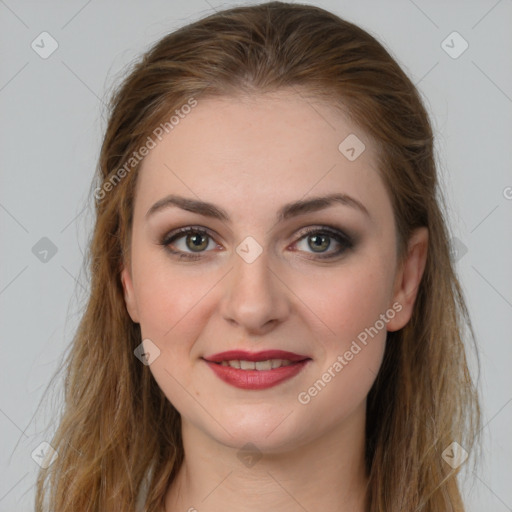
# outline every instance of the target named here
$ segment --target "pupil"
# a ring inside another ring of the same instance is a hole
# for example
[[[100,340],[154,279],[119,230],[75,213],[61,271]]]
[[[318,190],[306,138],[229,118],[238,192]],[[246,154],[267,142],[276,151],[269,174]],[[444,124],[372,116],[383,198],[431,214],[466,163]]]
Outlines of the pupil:
[[[206,236],[199,234],[195,234],[193,235],[189,235],[188,237],[188,241],[192,241],[192,247],[188,246],[193,250],[206,248],[205,247],[208,245],[203,242],[206,240]]]
[[[328,237],[324,235],[321,236],[315,235],[309,238],[313,241],[313,245],[309,244],[313,250],[319,249],[317,248],[323,249],[321,248],[325,249],[329,247]],[[322,243],[323,240],[323,242],[327,241],[327,243]]]

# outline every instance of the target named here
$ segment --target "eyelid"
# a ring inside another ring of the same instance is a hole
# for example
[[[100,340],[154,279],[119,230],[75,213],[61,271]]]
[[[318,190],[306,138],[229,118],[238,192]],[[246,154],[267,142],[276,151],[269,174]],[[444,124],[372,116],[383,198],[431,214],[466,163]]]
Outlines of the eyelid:
[[[312,233],[318,233],[316,232],[326,233],[333,236],[337,236],[341,238],[348,243],[353,241],[353,237],[340,228],[332,226],[325,224],[320,225],[313,225],[303,228],[298,232],[299,240]]]
[[[161,244],[166,245],[175,239],[179,238],[181,235],[185,235],[191,232],[194,233],[200,233],[208,236],[212,239],[216,241],[216,237],[211,230],[202,226],[190,225],[192,226],[186,226],[179,228],[175,229],[165,233],[161,238]]]
[[[335,259],[343,256],[345,252],[353,248],[355,245],[354,237],[348,234],[343,230],[339,228],[327,225],[312,225],[314,226],[309,226],[300,230],[297,240],[292,244],[294,245],[298,243],[308,236],[314,234],[325,234],[339,244],[342,248],[336,251],[318,252],[319,253],[312,252],[306,253],[314,256],[307,259],[322,260]]]
[[[319,260],[335,259],[354,247],[355,243],[355,238],[340,228],[324,224],[320,225],[310,225],[299,230],[295,235],[295,241],[291,243],[293,246],[311,234],[324,234],[335,240],[339,244],[343,246],[342,250],[315,253],[315,252],[307,253],[314,256],[307,258]],[[195,225],[189,225],[172,230],[163,235],[159,243],[161,245],[174,256],[184,260],[197,260],[202,258],[211,251],[188,252],[179,250],[177,251],[171,250],[168,246],[176,240],[180,239],[190,233],[197,233],[207,236],[216,244],[221,245],[216,241],[217,236],[209,229],[203,226]]]

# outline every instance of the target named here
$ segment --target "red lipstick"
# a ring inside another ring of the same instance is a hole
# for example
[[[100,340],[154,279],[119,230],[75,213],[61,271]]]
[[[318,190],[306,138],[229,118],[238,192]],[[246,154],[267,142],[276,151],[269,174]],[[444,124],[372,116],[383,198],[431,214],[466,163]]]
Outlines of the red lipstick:
[[[272,359],[278,359],[289,360],[293,362],[309,359],[308,356],[280,350],[269,350],[257,352],[249,352],[241,350],[232,350],[230,351],[222,352],[210,356],[204,357],[205,360],[215,362],[227,361],[232,360],[261,361]]]
[[[285,351],[277,350],[269,350],[257,352],[250,352],[239,350],[233,350],[215,354],[203,358],[208,365],[212,370],[220,379],[229,384],[242,389],[252,389],[256,390],[269,388],[291,378],[299,373],[307,364],[312,359],[307,356]],[[269,360],[281,360],[280,366],[269,369],[244,369],[227,366],[227,361],[249,361],[254,363]],[[282,361],[287,361],[284,366]]]

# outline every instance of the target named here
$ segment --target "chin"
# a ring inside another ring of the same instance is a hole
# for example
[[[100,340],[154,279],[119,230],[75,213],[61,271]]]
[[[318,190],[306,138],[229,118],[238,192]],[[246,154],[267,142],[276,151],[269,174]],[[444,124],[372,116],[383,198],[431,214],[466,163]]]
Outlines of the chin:
[[[263,453],[281,453],[292,449],[302,442],[307,435],[301,431],[294,417],[293,408],[271,407],[267,405],[260,407],[255,404],[230,408],[230,414],[219,418],[219,422],[224,426],[226,430],[220,427],[212,431],[213,424],[208,430],[210,435],[222,444],[233,448],[240,449],[249,443],[255,445]],[[304,419],[304,426],[311,428],[311,423]]]

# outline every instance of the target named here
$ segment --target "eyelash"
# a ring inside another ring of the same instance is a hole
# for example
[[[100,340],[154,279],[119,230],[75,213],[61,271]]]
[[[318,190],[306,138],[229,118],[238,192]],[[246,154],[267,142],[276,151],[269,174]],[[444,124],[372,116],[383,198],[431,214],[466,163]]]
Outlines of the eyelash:
[[[328,226],[323,226],[320,228],[307,228],[300,232],[300,237],[295,243],[299,242],[311,235],[326,235],[339,243],[343,247],[334,253],[326,256],[319,252],[313,259],[325,260],[329,259],[333,259],[339,256],[346,251],[354,248],[354,243],[351,237],[336,229]],[[202,255],[205,251],[195,254],[181,251],[177,251],[170,249],[169,245],[187,234],[193,233],[208,237],[214,241],[213,236],[204,228],[188,226],[190,227],[180,228],[164,235],[160,243],[169,252],[175,257],[179,258],[180,260],[195,261],[203,257]]]

